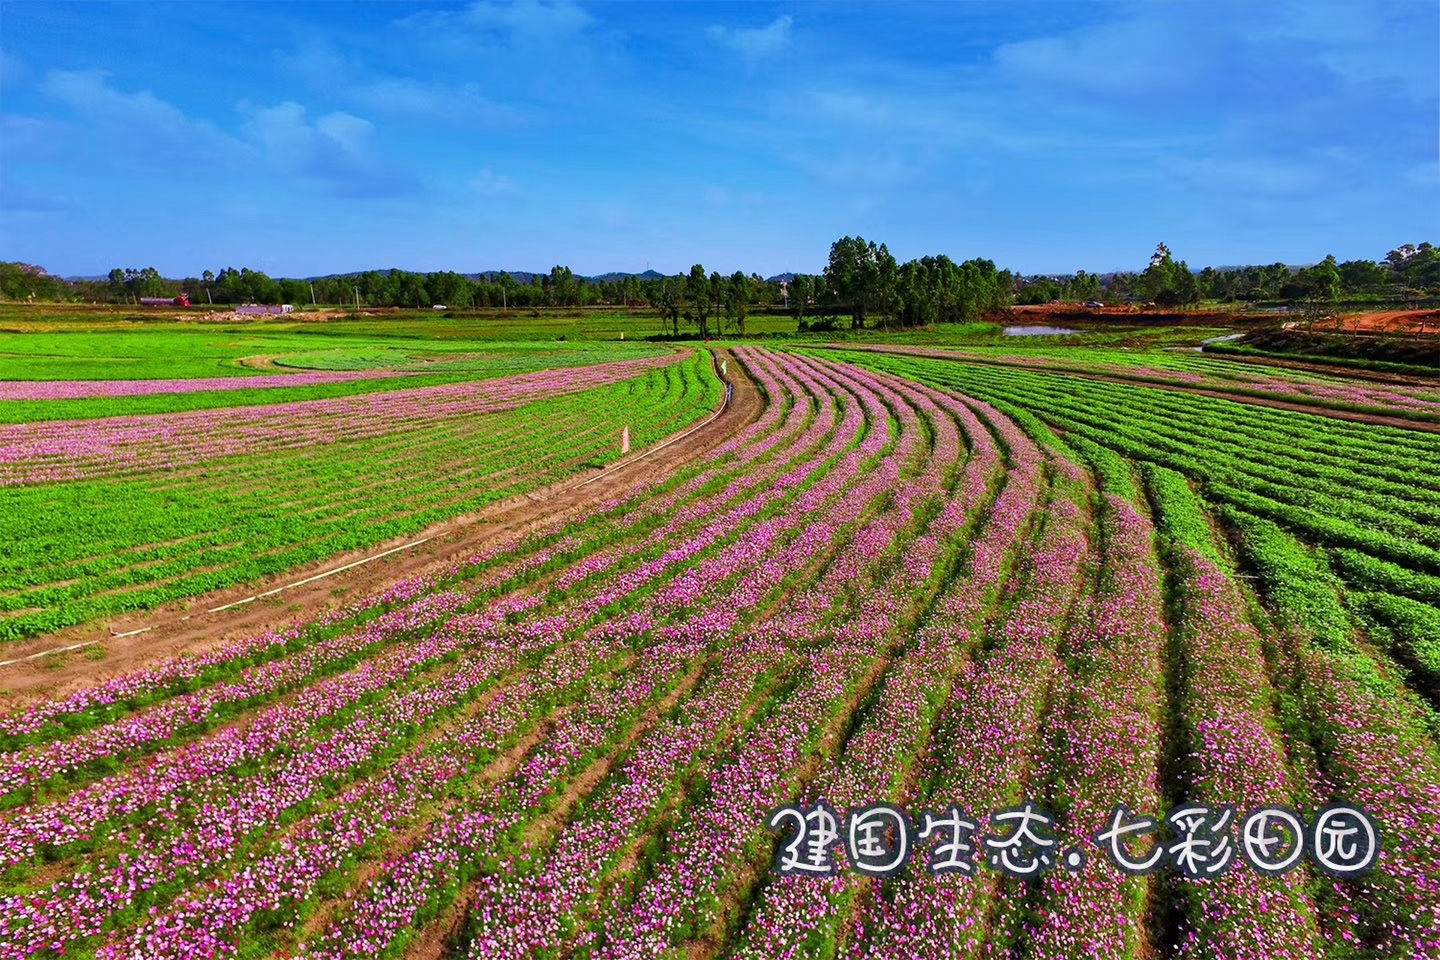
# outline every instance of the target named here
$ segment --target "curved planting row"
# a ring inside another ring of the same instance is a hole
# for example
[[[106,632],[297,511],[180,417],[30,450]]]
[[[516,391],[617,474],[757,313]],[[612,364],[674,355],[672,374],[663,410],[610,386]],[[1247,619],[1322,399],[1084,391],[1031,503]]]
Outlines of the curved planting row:
[[[365,379],[378,379],[407,375],[387,370],[309,371],[265,375],[126,380],[56,380],[0,381],[0,401],[73,399],[99,397],[116,397],[280,387],[300,387]]]
[[[122,462],[94,460],[101,477],[0,487],[0,535],[21,546],[0,560],[0,638],[53,629],[105,614],[142,608],[282,572],[301,564],[399,537],[619,456],[619,435],[627,425],[636,446],[652,443],[716,409],[722,391],[707,354],[698,351],[685,358],[677,356],[486,381],[450,387],[388,393],[371,398],[384,409],[355,410],[351,402],[316,401],[245,409],[265,417],[191,421],[201,414],[160,415],[117,429],[150,437],[117,447]],[[50,424],[81,459],[97,457],[83,436],[111,420]],[[170,454],[196,444],[197,465],[182,468]],[[14,470],[53,470],[34,456],[11,463]],[[268,437],[266,448],[235,453],[232,441],[247,449],[253,434]],[[462,391],[453,402],[424,390]],[[117,470],[144,470],[114,477]]]
[[[810,356],[739,347],[734,354],[767,400],[763,415],[704,460],[570,523],[555,522],[291,629],[166,662],[0,718],[0,956],[600,958],[709,957],[1425,957],[1437,952],[1440,772],[1425,687],[1406,685],[1426,662],[1425,601],[1375,588],[1349,596],[1319,553],[1216,488],[1255,495],[1268,463],[1289,463],[1295,475],[1268,474],[1276,494],[1313,475],[1333,497],[1355,480],[1348,524],[1392,501],[1422,526],[1429,504],[1423,483],[1407,495],[1399,478],[1430,455],[1422,442],[1345,430],[1286,440],[1284,418],[1243,425],[1246,464],[1190,479],[1166,465],[1217,471],[1239,439],[1181,454],[1165,440],[1195,408],[1112,410],[1012,376],[907,358]],[[1212,879],[1120,873],[1092,839],[1118,805],[1152,816],[1188,803],[1289,806],[1307,817],[1334,799],[1361,803],[1386,832],[1378,869],[1360,881],[1334,879],[1307,865],[1273,878],[1240,864]],[[928,871],[929,842],[894,876],[860,876],[841,837],[830,876],[774,873],[782,839],[768,825],[780,804],[848,809],[888,801],[920,816],[958,808],[975,820],[1027,799],[1053,814],[1058,856],[1076,849],[1089,861],[1023,881],[990,868],[978,851],[974,876]],[[1331,441],[1355,457],[1329,465],[1319,453]]]
[[[713,464],[569,530],[546,531],[288,634],[258,638],[200,658],[183,658],[4,718],[10,741],[4,919],[8,956],[60,949],[189,956],[222,943],[286,942],[322,953],[346,939],[346,919],[385,914],[383,891],[403,888],[416,869],[452,871],[451,885],[485,863],[485,856],[454,858],[467,838],[510,843],[591,766],[634,739],[637,757],[667,710],[690,711],[725,729],[742,729],[771,710],[758,690],[794,686],[780,676],[794,656],[779,648],[732,665],[724,639],[835,562],[834,551],[892,512],[890,488],[907,476],[925,477],[927,514],[937,512],[932,440],[945,443],[945,480],[952,483],[965,453],[952,420],[931,429],[918,411],[920,392],[901,393],[852,372],[753,353],[748,361],[772,402],[769,412]],[[362,866],[370,857],[396,857],[380,874]],[[360,885],[328,904],[335,883]]]
[[[873,349],[900,354],[949,357],[966,361],[1095,376],[1228,393],[1241,397],[1272,398],[1324,408],[1375,414],[1409,416],[1425,420],[1440,420],[1440,392],[1434,387],[1383,385],[1368,380],[1345,377],[1342,373],[1329,374],[1201,355],[1186,351],[1146,351],[1032,346],[1022,354],[999,348],[944,349],[887,345]]]
[[[1281,804],[1312,818],[1330,802],[1360,804],[1378,825],[1383,842],[1373,871],[1360,880],[1329,878],[1307,863],[1279,878],[1238,867],[1209,880],[1191,880],[1172,871],[1122,882],[1110,894],[1092,888],[1092,872],[1049,877],[1004,910],[1019,915],[1009,928],[984,932],[1018,955],[1269,957],[1424,957],[1440,949],[1440,759],[1434,648],[1440,625],[1434,588],[1440,442],[1427,435],[1040,373],[917,358],[850,354],[865,365],[985,397],[1025,423],[1050,422],[1092,462],[1107,494],[1100,515],[1107,556],[1095,599],[1098,628],[1107,607],[1107,582],[1130,585],[1114,599],[1128,629],[1078,645],[1072,707],[1058,718],[1044,778],[1060,818],[1097,785],[1099,810],[1138,789],[1162,809],[1195,802],[1229,805],[1241,816],[1260,805]],[[1157,634],[1155,565],[1143,507],[1156,510],[1170,625],[1168,640]],[[1136,495],[1132,467],[1145,475],[1143,496]],[[1091,719],[1077,728],[1065,713]]]
[[[684,359],[682,354],[448,385],[391,391],[333,400],[302,401],[261,406],[0,427],[0,483],[19,484],[172,468],[224,457],[371,437],[463,416],[495,412],[543,398],[621,382]]]

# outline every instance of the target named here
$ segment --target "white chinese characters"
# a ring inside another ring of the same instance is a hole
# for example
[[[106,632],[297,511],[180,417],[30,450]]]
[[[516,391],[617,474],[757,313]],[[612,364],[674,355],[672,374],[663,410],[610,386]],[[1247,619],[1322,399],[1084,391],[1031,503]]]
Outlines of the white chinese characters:
[[[845,866],[859,873],[882,878],[901,871],[915,854],[922,853],[925,867],[934,874],[975,875],[978,863],[1021,880],[1037,877],[1058,866],[1073,873],[1083,869],[1089,858],[1080,846],[1062,848],[1055,817],[1034,801],[991,813],[987,820],[992,832],[977,836],[980,824],[958,806],[923,813],[918,829],[904,809],[889,803],[877,803],[851,809],[843,818],[822,800],[811,806],[789,805],[776,809],[769,818],[770,829],[788,834],[777,850],[775,865],[779,873],[830,876],[842,867],[837,855],[843,849]],[[1339,879],[1359,878],[1373,868],[1382,850],[1378,827],[1360,807],[1336,803],[1319,810],[1308,828],[1299,812],[1282,805],[1261,806],[1239,819],[1233,807],[1188,803],[1171,810],[1163,819],[1132,812],[1124,804],[1115,805],[1106,824],[1087,836],[1115,869],[1138,877],[1167,866],[1194,880],[1212,879],[1241,863],[1266,876],[1279,876],[1296,868],[1307,855],[1320,871]]]

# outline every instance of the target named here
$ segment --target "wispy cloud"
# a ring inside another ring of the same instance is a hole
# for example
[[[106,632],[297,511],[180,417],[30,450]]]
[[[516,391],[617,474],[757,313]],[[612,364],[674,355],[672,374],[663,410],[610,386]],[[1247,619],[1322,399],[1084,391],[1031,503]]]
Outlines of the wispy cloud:
[[[39,216],[68,213],[81,209],[81,205],[77,199],[72,196],[46,193],[32,189],[15,182],[8,172],[0,171],[0,210],[7,214]]]
[[[472,34],[485,34],[511,41],[548,44],[563,41],[591,27],[596,21],[587,11],[569,0],[518,0],[508,3],[480,0],[456,11],[426,11],[410,15],[399,21],[400,25],[421,30],[445,32],[461,31]]]
[[[784,14],[764,27],[748,28],[736,28],[717,25],[708,26],[706,33],[710,39],[752,61],[771,56],[783,49],[789,41],[793,17]]]
[[[1302,197],[1323,187],[1332,180],[1326,164],[1314,161],[1279,160],[1259,157],[1249,158],[1204,157],[1200,158],[1175,158],[1164,166],[1169,173],[1217,195],[1230,195],[1241,192],[1281,197]]]
[[[830,185],[861,189],[882,189],[899,187],[924,178],[928,164],[917,162],[915,157],[892,150],[879,148],[827,154],[820,156],[809,154],[792,155],[789,159],[813,176]]]
[[[0,49],[0,86],[12,86],[20,82],[25,76],[27,72],[25,65],[17,58]]]
[[[237,158],[247,152],[247,146],[207,121],[190,118],[177,107],[146,90],[130,93],[120,91],[110,84],[105,71],[69,71],[51,70],[40,84],[41,91],[66,105],[102,131],[110,142],[147,155],[171,158],[219,160]]]
[[[385,197],[413,192],[418,186],[412,178],[402,174],[383,161],[373,150],[374,125],[367,120],[344,112],[325,114],[310,122],[303,106],[291,100],[267,107],[243,102],[237,107],[245,118],[244,129],[250,138],[263,147],[265,157],[276,171],[318,181],[333,191],[349,196]]]
[[[40,89],[72,109],[113,147],[105,156],[109,160],[140,159],[151,172],[183,166],[192,175],[203,169],[234,174],[264,172],[283,178],[305,180],[345,196],[392,196],[416,190],[417,182],[387,163],[374,148],[375,128],[369,120],[344,112],[327,113],[310,122],[303,105],[289,100],[269,107],[245,102],[236,105],[242,119],[238,136],[206,120],[196,119],[148,90],[129,92],[113,87],[104,71],[50,71]]]
[[[395,74],[376,69],[357,55],[343,55],[323,42],[293,50],[277,51],[275,59],[278,68],[299,77],[318,93],[335,97],[362,110],[394,119],[460,125],[480,122],[514,124],[524,120],[519,110],[496,101],[476,82],[448,83]]]
[[[64,141],[68,131],[65,124],[49,118],[15,115],[0,115],[0,153],[11,163],[54,159],[63,155],[66,148]],[[0,164],[1,169],[11,164]]]
[[[1176,16],[1164,12],[1099,23],[1086,28],[1004,44],[996,49],[993,57],[1003,79],[1021,83],[1040,85],[1053,90],[1081,90],[1138,100],[1163,100],[1165,95],[1192,82],[1204,56],[1200,36],[1183,29]]]
[[[362,82],[352,89],[351,96],[355,102],[378,112],[398,117],[455,123],[468,123],[477,121],[516,122],[521,118],[518,111],[487,98],[476,82],[454,85],[426,82],[410,78],[396,77]]]
[[[469,180],[467,185],[472,192],[483,197],[493,198],[516,193],[516,187],[513,181],[505,176],[499,175],[488,169],[484,169]]]
[[[767,198],[765,194],[759,191],[749,190],[737,190],[712,184],[708,184],[702,187],[701,195],[706,203],[712,206],[721,207],[747,206],[752,207],[767,203]]]

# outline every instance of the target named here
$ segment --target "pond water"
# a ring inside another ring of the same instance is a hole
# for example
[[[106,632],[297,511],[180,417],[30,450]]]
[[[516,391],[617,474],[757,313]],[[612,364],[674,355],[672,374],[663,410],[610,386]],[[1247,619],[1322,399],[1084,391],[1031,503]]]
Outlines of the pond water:
[[[1244,332],[1210,338],[1202,341],[1202,345],[1187,348],[1183,348],[1195,352],[1200,353],[1204,353],[1204,345],[1236,340],[1244,336]]]
[[[1007,336],[1028,336],[1063,335],[1079,333],[1079,330],[1069,328],[1040,325],[1027,325],[1023,326],[1006,326],[1002,332]]]

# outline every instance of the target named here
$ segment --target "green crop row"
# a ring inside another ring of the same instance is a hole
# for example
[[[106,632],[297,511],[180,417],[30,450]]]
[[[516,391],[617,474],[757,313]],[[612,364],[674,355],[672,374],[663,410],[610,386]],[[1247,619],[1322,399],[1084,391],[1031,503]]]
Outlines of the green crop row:
[[[703,351],[689,359],[629,381],[485,415],[461,417],[390,435],[209,461],[196,468],[0,489],[0,537],[19,546],[0,572],[0,637],[21,637],[121,611],[139,609],[279,573],[304,563],[412,534],[435,523],[549,482],[577,469],[603,465],[618,457],[620,427],[629,425],[633,446],[648,446],[718,406],[721,388]]]
[[[1039,373],[909,357],[851,354],[847,359],[971,394],[990,402],[1022,407],[1063,429],[1072,446],[1086,439],[1139,463],[1154,463],[1174,470],[1203,485],[1207,499],[1274,520],[1314,544],[1350,550],[1410,572],[1409,583],[1392,569],[1386,586],[1425,600],[1440,569],[1440,525],[1437,521],[1434,488],[1440,475],[1440,439],[1381,427],[1329,421],[1322,417],[1248,407],[1227,401]],[[1359,567],[1360,561],[1341,565],[1341,573]]]

